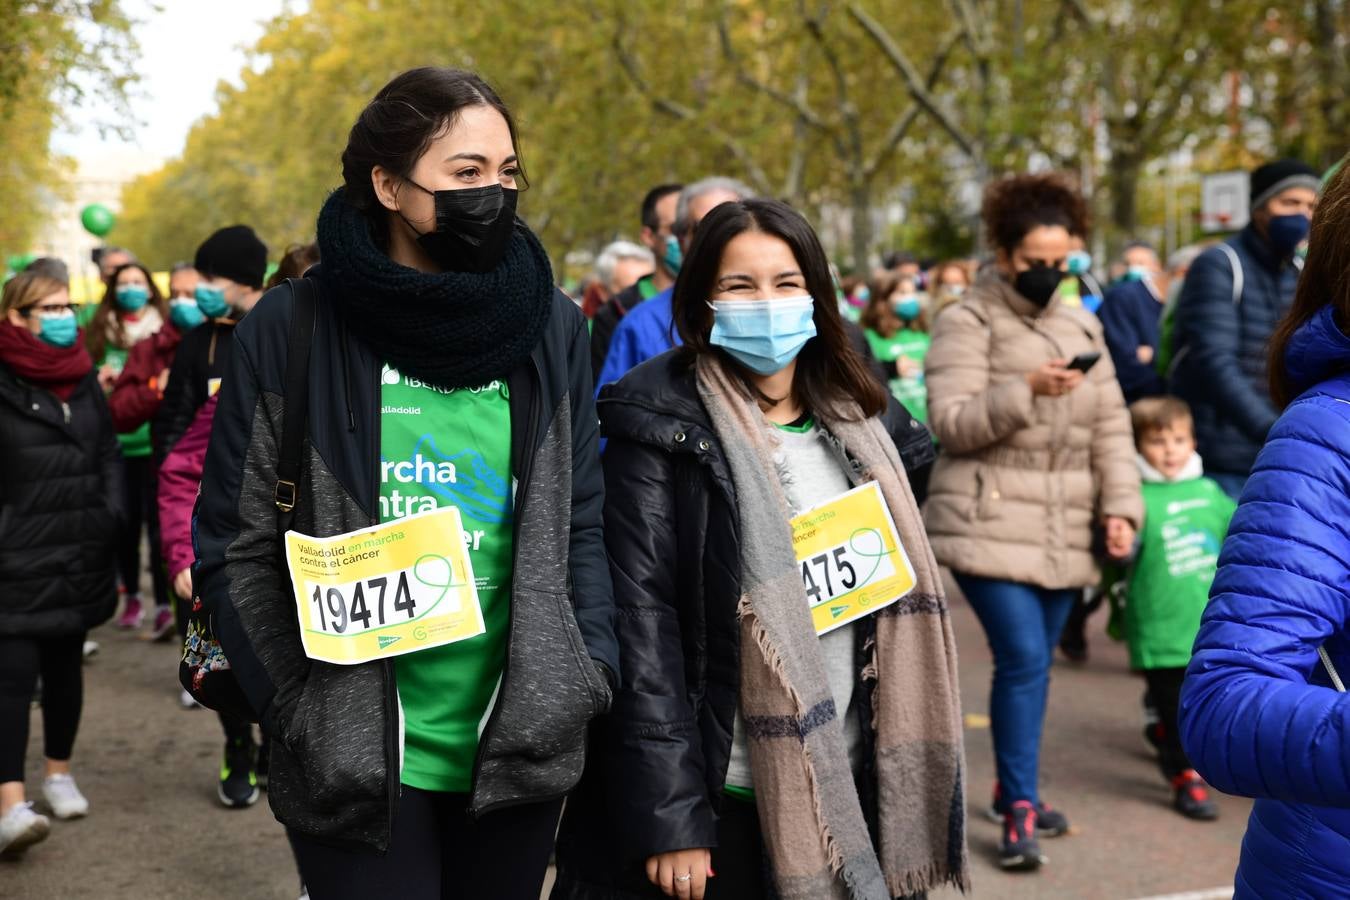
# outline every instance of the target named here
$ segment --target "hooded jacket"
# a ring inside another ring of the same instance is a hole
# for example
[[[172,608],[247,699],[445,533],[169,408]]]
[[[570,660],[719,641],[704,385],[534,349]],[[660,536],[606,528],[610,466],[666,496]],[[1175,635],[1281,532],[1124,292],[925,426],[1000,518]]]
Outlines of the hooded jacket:
[[[1328,306],[1296,333],[1285,353],[1286,370],[1302,393],[1279,418],[1258,458],[1228,532],[1181,696],[1180,733],[1194,767],[1218,790],[1255,798],[1236,877],[1236,897],[1266,900],[1325,900],[1350,896],[1350,695],[1335,690],[1317,652],[1323,647],[1342,679],[1350,678],[1350,595],[1346,583],[1350,552],[1350,339],[1339,329]]]
[[[1093,551],[1094,530],[1102,516],[1120,516],[1139,528],[1143,514],[1131,424],[1097,318],[1081,309],[1066,308],[1055,298],[1042,310],[1016,292],[1005,280],[990,272],[937,320],[925,368],[929,400],[929,425],[944,448],[932,476],[924,519],[937,561],[961,573],[1055,589],[1082,587],[1097,581],[1099,574]],[[1062,397],[1034,396],[1025,376],[1055,358],[1069,359],[1091,350],[1103,354],[1076,390]]]
[[[1266,359],[1268,343],[1280,319],[1292,304],[1299,271],[1293,259],[1277,259],[1267,243],[1250,224],[1226,243],[1240,263],[1243,284],[1236,305],[1234,301],[1234,265],[1223,247],[1210,247],[1195,260],[1186,276],[1176,309],[1171,390],[1191,406],[1199,451],[1210,472],[1247,475],[1278,413],[1268,393]]]
[[[311,661],[302,648],[274,502],[277,450],[284,414],[284,381],[293,298],[288,283],[271,290],[236,328],[206,458],[197,523],[198,589],[241,688],[273,739],[269,799],[277,819],[290,828],[328,842],[387,848],[400,785],[400,719],[393,660],[346,666]],[[468,809],[473,817],[510,805],[556,799],[570,791],[582,773],[587,723],[608,708],[612,690],[599,664],[619,672],[612,589],[602,538],[603,490],[585,321],[570,299],[557,292],[545,330],[528,361],[509,375],[515,537],[510,621],[503,678],[481,734]],[[359,337],[359,323],[349,328],[329,302],[321,265],[310,271],[320,287],[308,376],[309,406],[293,527],[301,533],[322,538],[368,527],[378,522],[381,361]]]

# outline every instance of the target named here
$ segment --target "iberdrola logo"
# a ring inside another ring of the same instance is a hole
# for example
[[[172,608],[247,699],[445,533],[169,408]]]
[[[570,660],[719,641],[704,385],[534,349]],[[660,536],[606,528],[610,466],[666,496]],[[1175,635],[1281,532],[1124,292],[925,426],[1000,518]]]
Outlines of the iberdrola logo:
[[[401,380],[401,376],[398,370],[386,363],[382,369],[382,380],[383,384],[389,386],[398,385]]]

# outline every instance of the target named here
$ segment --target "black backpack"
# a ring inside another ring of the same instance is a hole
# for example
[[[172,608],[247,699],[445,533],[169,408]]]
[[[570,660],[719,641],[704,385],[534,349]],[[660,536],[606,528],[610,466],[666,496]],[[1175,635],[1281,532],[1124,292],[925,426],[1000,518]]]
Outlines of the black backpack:
[[[284,534],[291,526],[299,496],[298,484],[308,405],[308,364],[312,345],[317,302],[317,288],[312,278],[287,279],[293,294],[293,309],[288,338],[288,353],[283,395],[284,405],[281,443],[278,448],[277,477],[274,493],[279,533]],[[184,650],[179,669],[179,679],[183,688],[202,706],[253,722],[258,721],[258,715],[246,698],[215,635],[210,610],[206,609],[199,594],[194,590],[188,618]],[[195,507],[192,519],[195,544],[197,512]],[[195,587],[197,567],[193,565]]]

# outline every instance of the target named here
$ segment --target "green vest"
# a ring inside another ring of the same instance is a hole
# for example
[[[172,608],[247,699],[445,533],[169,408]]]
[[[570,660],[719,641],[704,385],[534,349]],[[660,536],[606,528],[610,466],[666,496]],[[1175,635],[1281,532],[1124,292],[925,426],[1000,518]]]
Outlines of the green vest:
[[[902,328],[888,339],[870,328],[864,332],[874,355],[887,366],[891,392],[906,408],[914,418],[921,422],[927,423],[927,401],[926,386],[922,366],[931,345],[931,337],[928,333]],[[904,378],[898,377],[894,364],[903,355],[920,364],[920,372],[916,375]]]

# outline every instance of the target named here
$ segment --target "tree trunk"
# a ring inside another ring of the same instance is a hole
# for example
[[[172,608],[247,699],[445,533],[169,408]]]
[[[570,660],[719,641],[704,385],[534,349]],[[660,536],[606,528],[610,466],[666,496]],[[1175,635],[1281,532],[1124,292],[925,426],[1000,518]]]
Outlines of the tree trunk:
[[[1137,196],[1140,178],[1145,161],[1142,155],[1132,150],[1113,149],[1107,172],[1107,181],[1109,189],[1112,233],[1109,237],[1108,245],[1113,255],[1124,242],[1136,236],[1138,221]]]
[[[1343,90],[1346,76],[1350,68],[1340,47],[1337,14],[1340,3],[1335,0],[1319,0],[1315,4],[1315,26],[1313,30],[1316,66],[1321,87],[1320,110],[1323,120],[1323,145],[1320,149],[1319,160],[1322,168],[1328,168],[1341,158],[1343,148],[1338,139],[1343,137],[1350,122],[1346,122],[1348,106]]]
[[[873,238],[872,207],[872,195],[870,185],[863,183],[855,183],[850,190],[851,226],[851,241],[853,268],[854,274],[866,278],[870,271],[869,260]]]

